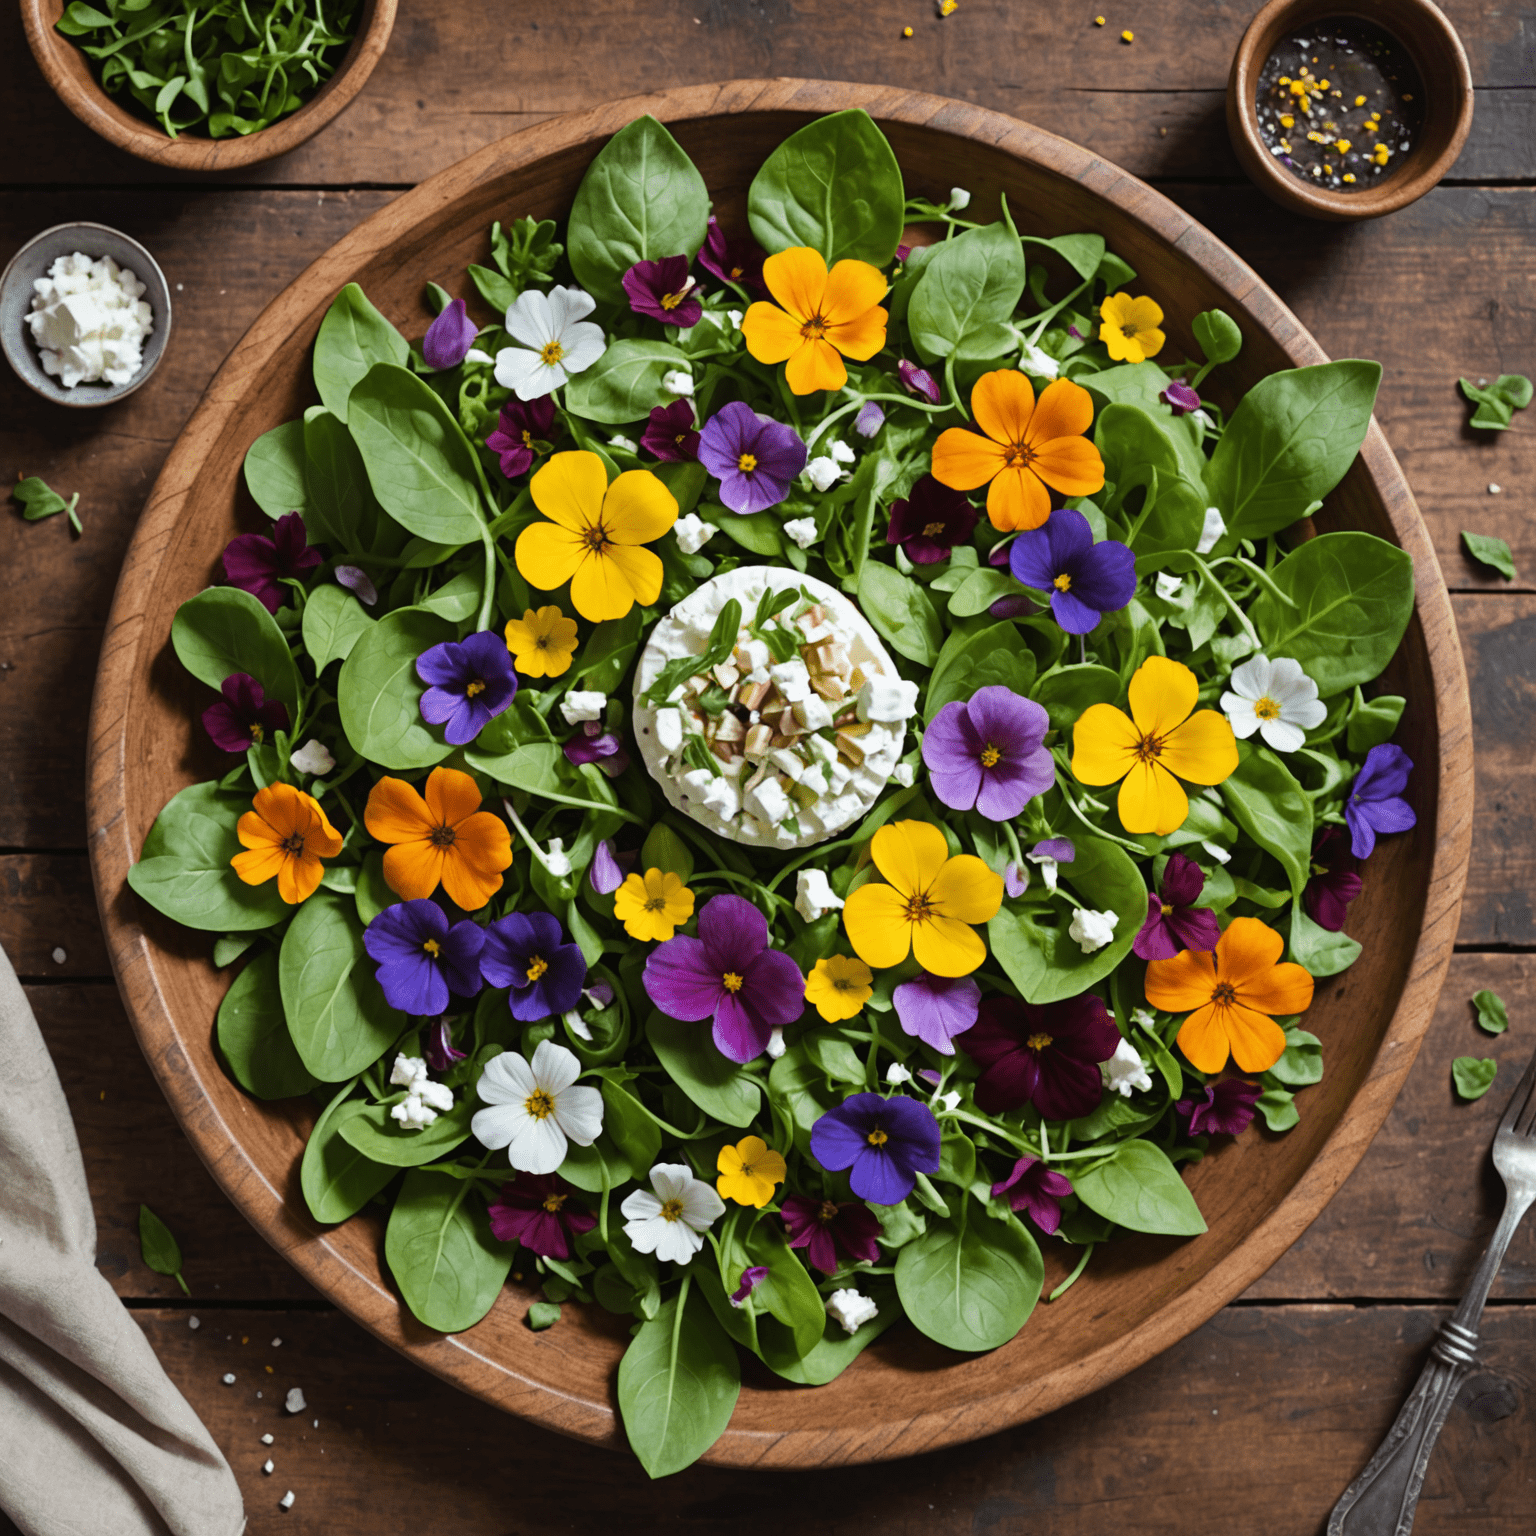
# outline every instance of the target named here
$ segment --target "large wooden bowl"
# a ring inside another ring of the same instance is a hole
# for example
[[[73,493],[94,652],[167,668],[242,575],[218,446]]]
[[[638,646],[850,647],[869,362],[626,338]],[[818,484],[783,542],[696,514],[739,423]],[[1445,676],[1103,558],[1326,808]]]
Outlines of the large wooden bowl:
[[[531,1292],[513,1285],[483,1322],[457,1338],[426,1331],[401,1306],[382,1263],[382,1220],[372,1211],[329,1231],[311,1221],[297,1187],[297,1162],[315,1111],[307,1100],[268,1105],[249,1100],[217,1066],[210,1034],[225,980],[208,962],[209,940],[157,919],[126,890],[125,874],[163,802],[181,786],[217,771],[196,720],[207,696],[177,666],[167,640],[176,606],[212,579],[216,557],[231,534],[261,524],[240,485],[241,458],[251,441],[312,403],[308,350],[333,293],[352,279],[410,335],[424,331],[423,288],[486,258],[491,220],[565,214],[590,158],[610,133],[645,111],[666,120],[698,164],[727,222],[741,225],[748,181],[773,146],[815,114],[862,105],[888,133],[912,189],[934,195],[963,183],[989,218],[1004,192],[1021,229],[1042,234],[1094,229],[1139,270],[1134,291],[1153,293],[1167,310],[1171,357],[1191,351],[1190,318],[1217,305],[1240,319],[1246,346],[1219,388],[1247,387],[1273,369],[1324,361],[1322,350],[1247,266],[1166,199],[1094,155],[1023,123],[953,101],[880,87],[775,80],[681,89],[543,123],[485,149],[379,211],[308,269],[259,319],[225,364],[169,457],[130,547],[109,623],[91,717],[89,813],[95,882],[118,980],[143,1048],[193,1143],[236,1204],[315,1287],[383,1339],[454,1384],[524,1417],[598,1444],[620,1443],[611,1381],[627,1336],[622,1322],[597,1308],[570,1308],[558,1328],[534,1334],[521,1321]],[[1300,1097],[1301,1123],[1281,1138],[1254,1130],[1206,1159],[1188,1175],[1210,1229],[1193,1241],[1127,1237],[1105,1246],[1060,1304],[1040,1306],[1019,1339],[988,1356],[953,1355],[904,1326],[885,1336],[831,1386],[792,1388],[751,1365],[734,1421],[707,1461],[785,1467],[897,1457],[978,1436],[1052,1410],[1110,1381],[1187,1334],[1269,1267],[1337,1191],[1384,1119],[1418,1050],[1452,949],[1468,854],[1472,792],[1468,691],[1446,591],[1412,495],[1376,426],[1318,523],[1367,530],[1406,547],[1416,563],[1416,615],[1385,682],[1410,700],[1399,738],[1413,758],[1417,830],[1382,842],[1350,921],[1365,950],[1350,972],[1322,984],[1306,1023],[1325,1041],[1327,1077]],[[1059,1252],[1049,1253],[1047,1291],[1064,1271]]]

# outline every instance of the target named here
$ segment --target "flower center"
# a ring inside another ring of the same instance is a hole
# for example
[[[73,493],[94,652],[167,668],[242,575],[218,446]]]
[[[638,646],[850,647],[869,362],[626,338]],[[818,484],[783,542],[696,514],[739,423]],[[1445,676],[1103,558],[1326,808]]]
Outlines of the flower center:
[[[677,292],[664,294],[660,299],[660,307],[668,311],[675,309],[687,295],[687,289]]]
[[[470,681],[467,685],[465,691],[466,698],[472,698],[485,691],[486,685],[483,680],[477,678]]]
[[[553,340],[544,345],[540,350],[539,356],[541,361],[544,365],[553,367],[559,363],[565,354],[565,350],[561,342]]]
[[[587,550],[592,553],[601,555],[605,552],[610,543],[605,526],[599,522],[585,528],[581,535],[582,542]]]
[[[723,975],[722,980],[726,990],[732,993],[736,993],[740,991],[744,983],[743,975],[733,972],[728,972]]]
[[[436,939],[428,938],[422,943],[422,948],[425,953],[435,958],[441,953],[441,945]]]
[[[530,983],[539,980],[549,969],[548,962],[541,956],[535,955],[530,957],[526,972],[526,978]]]
[[[281,845],[283,852],[291,856],[296,857],[303,854],[305,845],[303,836],[295,833],[286,838]]]
[[[945,530],[945,525],[943,521],[934,521],[925,525],[922,530],[922,536],[930,538],[939,537]]]
[[[1066,592],[1070,590],[1072,583],[1070,574],[1063,572],[1055,577],[1053,581],[1053,585],[1055,589],[1062,592]]]
[[[1211,995],[1211,1001],[1216,1004],[1223,1005],[1233,1005],[1236,1000],[1235,988],[1232,983],[1223,981],[1217,983]]]
[[[555,1107],[554,1100],[547,1091],[539,1087],[525,1099],[525,1111],[530,1118],[539,1121],[546,1119],[554,1113]]]
[[[1004,467],[1012,467],[1025,468],[1031,463],[1035,455],[1032,449],[1022,441],[1008,445],[1005,455]]]
[[[669,1222],[675,1222],[681,1219],[683,1214],[683,1206],[681,1200],[673,1198],[663,1203],[659,1213],[663,1219]]]
[[[849,992],[856,990],[858,985],[854,978],[847,976],[839,976],[833,982],[834,990]]]
[[[542,1209],[552,1214],[557,1214],[562,1208],[568,1197],[563,1193],[551,1193],[545,1197],[542,1203]]]
[[[868,1144],[875,1147],[880,1147],[888,1142],[888,1134],[878,1126],[868,1133],[867,1138]]]
[[[1137,760],[1143,763],[1155,762],[1160,756],[1164,744],[1161,739],[1151,734],[1146,734],[1140,738],[1135,748],[1135,753]]]
[[[1028,1037],[1025,1043],[1030,1050],[1042,1051],[1052,1045],[1053,1037],[1045,1033],[1036,1033]]]
[[[829,1201],[823,1201],[817,1214],[817,1219],[824,1225],[829,1225],[837,1219],[838,1209],[836,1203]]]
[[[1137,326],[1133,323],[1123,323],[1120,328],[1123,336],[1129,339],[1134,339],[1138,333]]]
[[[664,897],[657,895],[649,898],[645,904],[644,910],[652,912],[660,912],[664,910],[665,906],[665,901]]]
[[[928,921],[933,915],[934,909],[931,900],[923,893],[918,893],[908,897],[903,914],[907,922],[914,923]]]
[[[539,635],[535,641],[535,648],[541,650],[546,650],[550,649],[550,636],[546,635]]]
[[[1257,718],[1261,720],[1271,720],[1278,719],[1281,714],[1281,706],[1272,698],[1265,696],[1254,703],[1254,711]]]
[[[259,722],[254,722],[249,725],[249,733],[253,743],[259,745],[264,742],[265,734],[263,725]]]
[[[758,461],[755,455],[744,451],[738,458],[738,467],[741,472],[749,474],[755,471],[758,466]]]
[[[533,449],[534,441],[530,430],[524,429],[522,433],[522,437],[525,447],[531,450]]]
[[[743,276],[744,268],[738,265],[731,267],[729,276],[733,280],[738,280]]]
[[[813,315],[801,327],[800,333],[806,340],[820,340],[824,338],[827,326],[826,321],[820,315]]]
[[[446,824],[433,827],[428,840],[434,847],[445,848],[453,846],[456,840],[456,834],[454,828]]]
[[[980,761],[983,767],[992,767],[997,765],[1002,755],[1000,749],[989,743],[982,751],[980,755]]]
[[[675,445],[680,449],[685,446],[689,434],[686,432],[681,432],[675,435],[674,440]]]

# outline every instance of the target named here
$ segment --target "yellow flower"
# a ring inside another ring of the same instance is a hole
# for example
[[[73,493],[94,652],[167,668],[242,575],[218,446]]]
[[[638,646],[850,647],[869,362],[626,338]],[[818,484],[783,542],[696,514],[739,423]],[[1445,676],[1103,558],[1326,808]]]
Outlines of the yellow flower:
[[[299,904],[315,892],[323,872],[322,859],[339,855],[343,840],[329,822],[323,809],[311,795],[279,781],[259,790],[253,798],[253,810],[241,815],[236,830],[244,851],[230,859],[239,879],[253,886],[277,877],[279,897],[287,904]]]
[[[740,1205],[761,1208],[773,1198],[775,1186],[784,1181],[787,1175],[786,1162],[781,1154],[769,1148],[761,1138],[754,1135],[746,1137],[735,1146],[723,1146],[717,1157],[718,1170],[717,1189],[720,1195]]]
[[[1166,338],[1159,328],[1164,318],[1160,306],[1149,297],[1133,297],[1122,292],[1106,297],[1100,307],[1101,321],[1099,339],[1105,343],[1111,360],[1138,364],[1158,354]]]
[[[505,626],[506,643],[514,658],[515,670],[533,678],[560,676],[568,670],[577,642],[578,629],[575,620],[564,615],[559,607],[551,605],[525,610],[522,620],[512,619]]]
[[[884,277],[874,265],[855,259],[842,259],[828,272],[824,258],[812,247],[793,247],[766,258],[762,279],[777,303],[755,302],[748,309],[740,327],[749,352],[756,360],[770,364],[786,362],[785,379],[795,395],[843,388],[848,378],[843,356],[865,362],[885,345],[888,312],[879,305],[888,288]]]
[[[579,614],[594,622],[624,617],[636,601],[645,606],[656,602],[664,574],[660,557],[644,546],[663,536],[677,520],[677,502],[661,481],[648,470],[626,471],[609,485],[602,458],[588,450],[556,453],[531,478],[529,488],[535,505],[551,521],[532,524],[519,535],[514,555],[519,573],[539,590],[551,591],[570,581],[571,601]]]
[[[1101,787],[1123,779],[1117,801],[1121,822],[1130,833],[1170,834],[1182,825],[1188,813],[1188,798],[1178,779],[1213,786],[1228,778],[1238,765],[1236,742],[1229,721],[1215,709],[1193,712],[1198,698],[1198,680],[1188,667],[1163,657],[1151,656],[1138,668],[1129,685],[1130,717],[1113,705],[1098,703],[1087,709],[1074,725],[1072,771],[1082,784]]]
[[[960,977],[975,971],[986,957],[986,945],[970,925],[987,922],[1000,911],[1003,880],[974,855],[949,856],[945,835],[931,823],[909,820],[880,828],[872,838],[870,855],[887,884],[865,883],[847,897],[843,921],[855,951],[870,966],[881,970],[901,964],[911,951],[924,970],[941,977]]]
[[[643,941],[665,942],[674,936],[675,929],[688,921],[694,911],[694,896],[676,873],[651,867],[644,874],[630,873],[615,894],[615,916],[622,922],[629,937]]]
[[[872,994],[872,972],[863,961],[839,955],[818,961],[807,979],[805,991],[806,1000],[815,1007],[823,1019],[833,1023],[857,1016]]]

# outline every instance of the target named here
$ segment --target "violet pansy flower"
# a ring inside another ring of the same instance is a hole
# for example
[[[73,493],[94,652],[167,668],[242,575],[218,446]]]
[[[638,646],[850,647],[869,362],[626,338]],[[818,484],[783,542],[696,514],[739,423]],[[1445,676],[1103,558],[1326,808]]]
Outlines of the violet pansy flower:
[[[1189,384],[1175,379],[1159,395],[1159,399],[1170,407],[1176,417],[1191,413],[1201,408],[1201,398]]]
[[[429,326],[422,343],[422,355],[428,367],[434,371],[442,371],[460,364],[473,345],[478,333],[474,322],[468,318],[464,299],[454,299],[442,310]]]
[[[445,740],[458,747],[472,742],[490,720],[510,706],[518,686],[511,655],[502,636],[490,630],[468,635],[463,642],[446,641],[432,647],[417,658],[415,669],[421,680],[429,685],[418,704],[422,718],[433,725],[444,725]]]
[[[284,578],[301,578],[322,563],[322,553],[308,545],[306,528],[301,514],[295,511],[276,519],[269,534],[247,534],[236,536],[226,547],[221,558],[228,584],[253,594],[272,614],[277,613],[287,599],[282,583]]]
[[[959,810],[975,809],[991,821],[1004,822],[1018,816],[1029,800],[1050,790],[1055,781],[1054,761],[1042,742],[1050,726],[1044,708],[1001,684],[979,688],[967,702],[953,701],[940,709],[922,738],[922,754],[935,795],[948,807]]]
[[[634,264],[624,273],[621,282],[633,311],[637,314],[682,328],[692,328],[702,316],[702,305],[689,272],[688,256],[678,255],[656,260],[643,260]]]
[[[1222,933],[1215,912],[1194,905],[1203,891],[1206,876],[1196,863],[1180,852],[1169,855],[1158,893],[1148,892],[1148,914],[1132,945],[1133,953],[1143,960],[1171,960],[1182,951],[1213,952]]]
[[[445,1016],[436,1020],[422,1032],[422,1055],[431,1069],[440,1074],[449,1070],[456,1062],[466,1059],[466,1053],[456,1048],[452,1042],[451,1026]]]
[[[1322,828],[1314,841],[1311,857],[1313,873],[1303,891],[1303,904],[1309,916],[1321,927],[1334,933],[1343,929],[1350,903],[1360,894],[1363,883],[1344,831],[1335,825]]]
[[[924,972],[914,978],[901,983],[893,990],[893,1003],[902,1031],[923,1041],[941,1054],[954,1055],[954,1037],[973,1027],[977,1019],[981,997],[980,987],[972,977],[942,978]]]
[[[767,1278],[770,1272],[767,1266],[758,1265],[745,1268],[742,1272],[739,1285],[728,1297],[730,1304],[737,1309],[743,1306],[763,1280]]]
[[[885,420],[885,414],[882,408],[877,402],[867,401],[860,410],[854,420],[854,431],[859,435],[866,438],[873,437]]]
[[[215,746],[226,752],[244,754],[250,747],[264,745],[274,731],[287,729],[290,723],[288,711],[281,701],[266,699],[262,684],[248,674],[236,673],[225,678],[221,685],[222,698],[207,708],[202,715],[203,724]]]
[[[622,853],[617,852],[611,840],[605,839],[599,843],[588,870],[588,877],[594,891],[602,895],[611,894],[617,890],[638,858],[638,849]]]
[[[517,1173],[512,1181],[502,1185],[498,1198],[489,1204],[488,1213],[493,1235],[501,1242],[517,1242],[540,1257],[566,1261],[573,1253],[573,1238],[589,1232],[598,1225],[598,1217],[571,1199],[577,1192],[555,1173],[543,1174]]]
[[[1175,1103],[1175,1111],[1186,1121],[1190,1135],[1212,1134],[1239,1135],[1253,1120],[1256,1104],[1262,1092],[1261,1085],[1239,1077],[1228,1077],[1206,1085],[1192,1087],[1190,1094]]]
[[[537,454],[537,444],[549,441],[555,428],[556,410],[553,400],[547,395],[526,402],[513,398],[506,401],[500,409],[497,428],[486,437],[484,445],[499,456],[501,472],[509,480],[526,472],[532,465]]]
[[[747,516],[784,501],[794,480],[807,463],[807,447],[795,431],[739,401],[724,405],[701,429],[697,458],[720,483],[720,500],[731,511]]]
[[[1047,1005],[1032,1005],[999,996],[983,1000],[977,1024],[958,1038],[958,1045],[983,1066],[983,1072],[975,1087],[975,1102],[986,1114],[1000,1114],[1032,1104],[1045,1120],[1070,1120],[1089,1114],[1100,1102],[1103,1084],[1098,1064],[1113,1056],[1122,1038],[1103,1001],[1092,992]]]
[[[781,1201],[781,1215],[787,1229],[790,1248],[805,1249],[805,1257],[811,1266],[828,1275],[833,1274],[846,1263],[874,1263],[878,1257],[877,1239],[882,1229],[878,1218],[862,1201],[842,1202],[818,1200],[802,1195],[787,1195]]]
[[[991,1192],[996,1197],[1006,1196],[1013,1211],[1027,1213],[1041,1230],[1050,1236],[1058,1230],[1061,1217],[1061,1202],[1073,1193],[1073,1187],[1066,1177],[1035,1158],[1025,1156],[1018,1159],[1007,1178],[992,1185]]]
[[[375,606],[378,600],[377,589],[364,570],[357,566],[344,564],[335,566],[333,573],[338,584],[352,593],[366,606]]]
[[[1402,797],[1413,763],[1401,747],[1394,744],[1383,744],[1370,748],[1343,811],[1351,834],[1353,856],[1358,859],[1368,858],[1374,850],[1377,835],[1406,831],[1416,826],[1416,814]]]
[[[904,388],[936,405],[940,401],[941,392],[938,384],[930,372],[902,358],[898,363],[898,373]]]
[[[715,215],[709,215],[705,241],[697,257],[699,264],[719,279],[742,286],[753,292],[762,293],[764,289],[762,275],[764,255],[752,240],[727,238]]]
[[[829,1171],[848,1170],[852,1192],[861,1199],[884,1205],[898,1204],[913,1191],[917,1173],[932,1174],[939,1168],[941,1135],[937,1121],[928,1107],[904,1095],[888,1098],[872,1093],[853,1094],[815,1121],[810,1137],[811,1152],[821,1167]]]
[[[680,398],[669,405],[652,407],[639,446],[661,461],[671,462],[694,461],[698,459],[700,434],[696,427],[694,406],[690,399]]]
[[[483,986],[479,962],[486,931],[468,918],[450,926],[446,913],[430,899],[416,899],[389,906],[372,920],[364,934],[364,950],[378,963],[377,978],[390,1006],[411,1015],[439,1016],[448,1008],[451,993],[466,998],[475,996]]]
[[[486,928],[480,971],[491,986],[511,988],[508,1000],[511,1016],[521,1022],[533,1023],[575,1008],[581,997],[588,966],[578,945],[565,942],[561,923],[548,912],[509,913]]]
[[[1135,555],[1127,546],[1111,539],[1096,543],[1087,517],[1073,508],[1054,509],[1043,526],[1019,533],[1010,549],[1010,570],[1023,585],[1049,593],[1052,612],[1061,628],[1069,634],[1087,634],[1097,626],[1103,614],[1124,608],[1134,595],[1136,586]]]
[[[970,539],[978,520],[978,511],[963,494],[942,485],[930,474],[925,474],[916,482],[908,498],[892,502],[886,543],[898,545],[914,564],[932,564],[948,558],[953,547]]]
[[[582,730],[565,743],[563,750],[569,762],[578,765],[595,762],[607,777],[616,778],[626,770],[630,761],[628,753],[619,737],[614,732],[601,730],[597,722],[585,722]]]
[[[1028,887],[1028,871],[1011,859],[1005,866],[1003,873],[1005,896],[1010,899],[1015,899],[1023,895]]]

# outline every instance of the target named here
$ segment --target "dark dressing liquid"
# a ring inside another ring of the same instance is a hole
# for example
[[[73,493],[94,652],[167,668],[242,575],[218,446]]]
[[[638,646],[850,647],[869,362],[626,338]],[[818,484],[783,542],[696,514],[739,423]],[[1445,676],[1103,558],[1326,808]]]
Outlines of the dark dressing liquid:
[[[1423,88],[1416,66],[1392,36],[1363,21],[1343,18],[1319,21],[1280,42],[1267,59],[1259,76],[1256,104],[1260,135],[1273,156],[1299,178],[1330,191],[1351,192],[1373,187],[1392,174],[1420,135],[1424,112]]]

